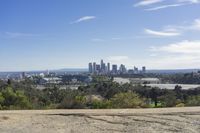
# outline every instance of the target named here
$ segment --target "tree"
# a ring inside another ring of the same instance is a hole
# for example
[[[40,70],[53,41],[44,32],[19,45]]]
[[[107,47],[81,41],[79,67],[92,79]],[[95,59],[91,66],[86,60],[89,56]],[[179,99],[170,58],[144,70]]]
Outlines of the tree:
[[[12,84],[10,83],[12,83],[10,79],[8,79],[7,84],[10,85]]]
[[[176,96],[175,92],[171,91],[167,91],[166,94],[165,94],[160,97],[159,98],[160,102],[161,100],[162,106],[167,107],[172,107],[176,106],[176,100],[177,102],[176,97]]]
[[[158,104],[158,98],[160,90],[159,88],[155,87],[151,89],[150,93],[150,97],[154,102],[156,108]]]
[[[176,95],[176,98],[182,100],[183,100],[182,87],[178,85],[176,85],[174,91]]]
[[[2,106],[5,99],[0,91],[0,109],[2,109]]]
[[[3,102],[2,103],[3,107],[5,107],[7,109],[27,109],[31,108],[31,105],[29,101],[28,102],[28,98],[24,95],[24,92],[20,91],[16,91],[15,93],[11,87],[7,87],[6,89],[2,91],[2,95],[4,98]]]

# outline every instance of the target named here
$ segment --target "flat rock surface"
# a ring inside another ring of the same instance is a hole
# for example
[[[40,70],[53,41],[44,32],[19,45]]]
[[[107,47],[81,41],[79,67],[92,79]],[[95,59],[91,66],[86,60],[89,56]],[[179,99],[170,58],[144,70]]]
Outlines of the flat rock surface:
[[[0,111],[0,133],[166,133],[180,132],[183,133],[200,133],[200,107],[187,107],[183,108],[172,108],[150,109],[119,109],[97,110],[29,110],[7,111]]]

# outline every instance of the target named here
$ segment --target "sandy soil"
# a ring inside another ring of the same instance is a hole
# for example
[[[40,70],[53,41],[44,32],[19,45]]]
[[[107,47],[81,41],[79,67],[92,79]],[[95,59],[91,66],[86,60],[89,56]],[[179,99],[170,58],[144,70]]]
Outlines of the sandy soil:
[[[126,109],[104,110],[37,110],[9,111],[0,111],[0,133],[96,133],[94,132],[101,133],[166,133],[170,132],[193,133],[200,133],[200,107],[192,107],[190,108],[174,108],[152,109]]]

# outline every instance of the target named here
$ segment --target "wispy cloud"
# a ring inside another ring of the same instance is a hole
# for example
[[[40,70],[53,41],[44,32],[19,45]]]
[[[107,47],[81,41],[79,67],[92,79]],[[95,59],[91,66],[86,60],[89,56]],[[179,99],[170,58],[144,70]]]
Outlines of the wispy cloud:
[[[185,5],[186,4],[171,4],[169,5],[163,5],[156,7],[145,9],[147,11],[154,11],[167,8],[172,7],[177,7]]]
[[[106,40],[99,38],[94,38],[90,40],[93,42],[104,42]]]
[[[194,30],[200,30],[200,19],[195,19],[191,26],[188,27],[189,29]]]
[[[17,32],[1,32],[0,35],[1,37],[6,38],[14,38],[27,37],[36,37],[41,35],[37,34],[27,33]]]
[[[127,56],[111,56],[107,58],[109,61],[118,62],[119,61],[123,61],[129,59],[129,57]]]
[[[157,47],[153,47],[149,48],[152,50],[150,51],[161,52],[175,53],[180,54],[198,54],[200,57],[200,41],[192,41],[186,40],[181,42],[169,44],[165,46]]]
[[[200,0],[178,0],[178,2],[182,2],[195,3],[193,4],[197,3],[200,3]]]
[[[146,7],[147,6],[149,7],[143,10],[149,11],[153,11],[169,8],[176,7],[185,6],[183,5],[188,5],[199,4],[200,2],[200,0],[175,0],[171,1],[163,0],[144,0],[140,2],[135,4],[134,7],[142,6]]]
[[[139,6],[146,6],[151,5],[157,3],[163,2],[163,0],[143,0],[133,5],[136,7]]]
[[[72,24],[78,23],[91,20],[96,19],[96,16],[84,16],[76,20],[71,23]]]
[[[167,37],[178,36],[182,34],[178,32],[161,31],[156,31],[148,29],[146,29],[144,30],[146,34],[157,36],[163,37]]]
[[[149,48],[152,53],[150,55],[155,54],[158,56],[152,56],[150,61],[148,62],[147,60],[147,62],[151,67],[158,68],[196,68],[200,67],[200,40],[192,41],[188,40],[184,40],[184,41],[173,43],[162,46],[154,46]]]
[[[111,40],[121,40],[123,38],[118,37],[115,37],[111,38]]]
[[[160,37],[170,37],[183,35],[183,34],[188,32],[189,31],[200,31],[200,19],[197,19],[193,20],[193,22],[188,22],[184,24],[174,25],[169,25],[162,28],[162,30],[156,31],[158,30],[147,29],[149,28],[144,29],[144,33],[148,35]]]
[[[184,24],[174,25],[169,25],[164,27],[164,29],[169,31],[170,30],[182,32],[191,31],[200,31],[200,19],[199,18],[194,20],[192,21],[194,22],[185,22]]]

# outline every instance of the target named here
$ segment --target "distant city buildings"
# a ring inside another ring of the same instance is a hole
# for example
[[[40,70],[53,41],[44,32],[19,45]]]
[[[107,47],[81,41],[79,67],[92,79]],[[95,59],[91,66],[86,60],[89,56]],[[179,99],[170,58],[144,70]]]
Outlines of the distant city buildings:
[[[89,69],[89,73],[92,73],[93,71],[92,63],[89,63],[89,67],[88,65]]]
[[[118,66],[116,65],[112,65],[112,69],[111,73],[113,74],[117,74],[118,68]]]
[[[142,73],[146,73],[146,67],[144,65],[142,68]]]
[[[112,64],[112,65],[109,62],[107,64],[103,62],[105,61],[101,60],[100,63],[101,64],[98,64],[95,62],[92,63],[91,61],[88,65],[88,69],[89,73],[93,74],[102,75],[108,75],[112,74],[110,75],[125,74],[133,74],[146,73],[146,68],[144,65],[141,69],[141,70],[140,72],[138,68],[134,66],[134,68],[132,69],[127,69],[125,65],[123,64],[121,64],[118,68],[118,65],[116,64]],[[112,67],[112,68],[111,70],[111,65]]]

